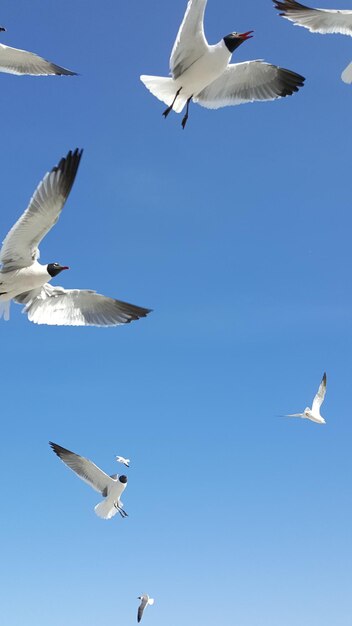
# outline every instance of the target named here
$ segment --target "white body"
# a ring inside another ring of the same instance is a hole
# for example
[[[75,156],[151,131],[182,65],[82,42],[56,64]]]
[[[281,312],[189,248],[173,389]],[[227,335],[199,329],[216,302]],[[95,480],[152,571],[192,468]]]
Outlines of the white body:
[[[130,467],[130,459],[128,459],[124,457],[120,456],[116,456],[116,461],[125,465],[126,467]]]
[[[15,270],[5,271],[0,271],[0,292],[7,292],[0,296],[0,302],[8,301],[23,293],[24,292],[39,288],[51,280],[51,277],[47,271],[47,267],[35,261],[31,266]]]

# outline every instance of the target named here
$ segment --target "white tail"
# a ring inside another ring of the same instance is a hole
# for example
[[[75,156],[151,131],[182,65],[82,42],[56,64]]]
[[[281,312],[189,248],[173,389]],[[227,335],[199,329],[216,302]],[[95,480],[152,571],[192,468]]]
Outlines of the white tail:
[[[0,302],[0,319],[3,317],[5,321],[8,321],[10,318],[10,305],[11,301],[9,300],[7,301]]]
[[[342,73],[341,76],[341,78],[345,83],[350,84],[352,83],[352,61],[345,69]]]
[[[143,75],[139,77],[140,79],[149,91],[157,98],[169,106],[172,104],[178,89],[177,84],[171,77],[163,77]],[[173,110],[178,113],[181,112],[185,105],[188,98],[182,96],[182,90],[174,103]]]
[[[118,509],[116,508],[111,500],[106,499],[101,502],[95,506],[95,512],[98,517],[105,519],[111,519],[118,511]]]

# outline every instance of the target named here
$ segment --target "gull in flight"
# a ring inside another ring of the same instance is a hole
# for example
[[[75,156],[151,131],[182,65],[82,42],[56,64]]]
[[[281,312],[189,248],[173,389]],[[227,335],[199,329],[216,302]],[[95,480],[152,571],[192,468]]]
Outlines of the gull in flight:
[[[48,443],[60,459],[84,481],[101,494],[106,499],[95,506],[95,513],[100,517],[104,519],[111,519],[118,511],[123,518],[129,515],[123,510],[123,504],[120,499],[122,493],[125,489],[127,485],[127,477],[123,475],[118,476],[117,474],[109,476],[89,460],[68,450],[53,442]]]
[[[287,415],[284,417],[299,417],[307,419],[320,424],[326,424],[325,419],[321,416],[320,412],[320,408],[324,400],[326,391],[326,383],[327,379],[326,374],[325,372],[319,387],[318,391],[313,400],[312,408],[306,407],[303,413],[300,413]]]
[[[43,265],[38,262],[39,254],[38,245],[58,220],[73,185],[83,150],[76,149],[60,160],[59,164],[46,174],[34,193],[26,210],[6,236],[0,252],[0,318],[9,319],[10,305],[11,300],[24,305],[23,312],[27,314],[29,320],[37,324],[81,326],[114,326],[131,322],[147,315],[150,310],[98,294],[90,290],[66,289],[48,284],[50,280],[68,267],[55,263]]]
[[[258,60],[234,64],[230,64],[232,53],[245,41],[250,38],[253,31],[242,33],[233,32],[227,35],[217,44],[209,45],[205,37],[203,25],[204,15],[207,0],[189,0],[184,18],[176,38],[171,54],[170,61],[171,77],[163,77],[142,75],[140,79],[154,96],[168,105],[163,114],[165,119],[172,110],[179,113],[186,107],[186,112],[181,123],[184,129],[188,118],[190,100],[206,108],[215,109],[225,106],[263,100],[270,100],[291,95],[304,85],[304,77],[289,70]]]
[[[302,26],[312,32],[323,34],[340,34],[352,36],[352,10],[318,9],[308,7],[299,3],[294,0],[274,0],[275,8],[282,12],[279,14],[284,18],[294,23],[294,25]],[[344,70],[341,75],[342,80],[348,84],[352,83],[352,61]]]
[[[150,598],[148,594],[142,594],[144,595],[138,597],[139,600],[142,600],[138,609],[137,619],[138,623],[141,621],[146,606],[155,604],[154,603],[154,599]]]
[[[6,73],[21,75],[77,75],[75,72],[59,66],[33,53],[19,49],[0,44],[0,71]],[[6,29],[0,26],[0,32],[6,31]]]
[[[125,465],[126,467],[130,467],[130,459],[125,458],[122,456],[116,456],[116,461]]]

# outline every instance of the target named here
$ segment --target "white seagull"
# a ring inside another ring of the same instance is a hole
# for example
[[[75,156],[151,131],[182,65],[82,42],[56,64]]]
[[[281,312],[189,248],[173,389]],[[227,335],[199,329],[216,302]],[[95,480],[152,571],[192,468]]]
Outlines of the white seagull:
[[[27,209],[7,234],[0,252],[0,318],[9,319],[10,303],[12,299],[17,303],[25,305],[23,312],[27,314],[29,320],[37,324],[83,326],[114,326],[131,322],[147,315],[150,310],[107,297],[88,290],[66,289],[50,285],[49,281],[60,272],[69,268],[56,263],[43,265],[38,262],[39,254],[38,245],[58,220],[66,200],[73,185],[83,150],[76,149],[60,161],[58,165],[45,175],[31,199]]]
[[[320,424],[326,424],[325,419],[321,416],[320,412],[320,408],[324,400],[326,391],[326,383],[327,379],[326,377],[326,373],[324,373],[322,380],[317,393],[314,398],[312,408],[306,407],[303,413],[291,414],[284,416],[287,417],[299,417],[307,419]]]
[[[280,15],[284,18],[292,22],[296,25],[306,28],[310,31],[322,34],[340,34],[352,36],[352,10],[342,10],[320,9],[311,8],[301,4],[293,0],[274,0],[275,8],[281,11]],[[352,61],[344,70],[341,75],[342,80],[348,84],[352,84]]]
[[[139,600],[142,600],[138,609],[137,619],[138,623],[141,621],[146,606],[155,604],[154,603],[154,599],[150,598],[148,594],[142,594],[144,595],[138,597]]]
[[[33,53],[20,49],[14,48],[1,44],[0,45],[0,71],[6,73],[21,75],[77,75],[77,73],[57,65]],[[0,26],[0,32],[6,31],[6,29]]]
[[[116,456],[116,461],[125,465],[126,467],[130,467],[130,459],[125,458],[122,456]]]
[[[95,506],[95,513],[100,517],[104,519],[111,519],[118,511],[123,518],[129,515],[123,510],[123,504],[120,499],[122,493],[125,489],[127,485],[127,477],[123,475],[118,476],[117,474],[109,476],[89,460],[70,451],[52,442],[48,443],[62,461],[84,481],[101,494],[106,499]]]
[[[188,117],[189,104],[191,100],[206,108],[215,109],[226,106],[262,100],[270,100],[291,95],[303,85],[305,78],[291,71],[258,60],[235,64],[229,64],[232,54],[236,48],[251,36],[252,31],[241,33],[234,32],[227,35],[217,44],[209,45],[205,37],[203,25],[204,11],[208,0],[189,0],[185,15],[172,50],[170,60],[171,77],[163,77],[142,75],[140,79],[154,96],[168,105],[163,114],[166,118],[172,109],[180,114],[186,104],[186,113],[182,121],[182,127],[185,127]]]

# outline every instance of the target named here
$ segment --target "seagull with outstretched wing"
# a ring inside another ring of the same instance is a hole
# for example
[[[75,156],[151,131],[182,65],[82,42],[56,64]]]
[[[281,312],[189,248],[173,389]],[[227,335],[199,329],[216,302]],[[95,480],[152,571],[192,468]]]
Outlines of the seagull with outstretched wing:
[[[352,10],[322,9],[309,7],[299,3],[294,0],[274,0],[275,8],[280,11],[280,16],[294,23],[294,25],[301,26],[307,29],[311,32],[323,34],[339,34],[352,36]],[[348,84],[352,83],[352,61],[344,70],[341,75],[342,80]]]
[[[49,75],[65,75],[70,76],[77,75],[76,72],[67,69],[48,61],[34,53],[0,44],[0,72],[8,73],[18,75],[46,76]],[[6,29],[0,26],[0,31],[4,32]]]
[[[325,419],[321,416],[320,411],[321,406],[324,400],[326,392],[326,385],[327,379],[325,372],[319,387],[318,391],[313,400],[312,408],[306,407],[303,413],[291,414],[284,416],[287,417],[300,417],[304,419],[308,419],[312,421],[320,424],[324,424],[326,423]]]
[[[241,44],[252,36],[250,31],[242,33],[232,32],[215,45],[209,45],[205,37],[203,23],[207,0],[189,0],[185,14],[173,47],[170,59],[171,77],[163,77],[142,75],[140,79],[154,96],[168,105],[163,114],[166,118],[172,109],[179,114],[186,105],[186,112],[182,120],[182,128],[186,125],[191,100],[206,108],[215,109],[226,106],[256,101],[272,100],[291,95],[304,85],[304,77],[292,71],[259,60],[236,64],[230,64],[232,54]]]
[[[118,511],[122,517],[128,517],[127,513],[123,510],[123,504],[120,499],[122,493],[125,489],[127,485],[127,477],[123,475],[118,476],[117,474],[109,476],[93,463],[89,460],[79,455],[74,453],[55,443],[49,442],[50,446],[60,459],[85,482],[102,495],[105,499],[95,506],[95,511],[98,516],[104,519],[111,519]]]
[[[138,597],[139,600],[141,600],[140,607],[139,605],[137,616],[137,620],[138,624],[141,620],[145,609],[148,605],[153,605],[154,603],[154,599],[150,598],[148,594],[142,594],[144,595]]]
[[[77,149],[60,160],[59,164],[46,174],[31,199],[28,207],[6,236],[0,252],[0,316],[8,321],[11,300],[24,305],[23,312],[27,314],[29,320],[37,324],[83,326],[114,326],[131,322],[147,315],[151,310],[101,295],[90,290],[66,289],[48,284],[50,280],[68,267],[55,263],[43,265],[38,262],[39,254],[38,245],[58,220],[73,185],[82,155],[82,150]]]

